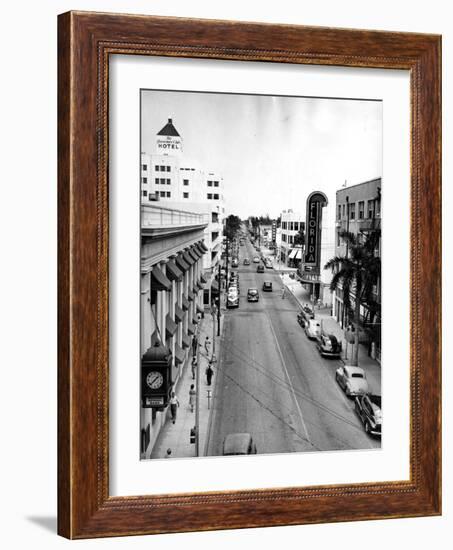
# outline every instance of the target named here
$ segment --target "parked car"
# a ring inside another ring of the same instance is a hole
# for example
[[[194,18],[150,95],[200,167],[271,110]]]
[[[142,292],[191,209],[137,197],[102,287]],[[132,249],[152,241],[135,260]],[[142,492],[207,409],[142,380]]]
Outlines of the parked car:
[[[263,283],[262,290],[268,292],[272,292],[273,288],[272,286],[272,282],[270,281],[264,281]]]
[[[223,456],[232,455],[244,455],[257,454],[257,449],[252,437],[250,433],[233,433],[226,436],[223,443]]]
[[[259,263],[260,262],[260,258],[257,256],[256,255],[253,259],[254,264],[255,263]]]
[[[306,322],[304,327],[305,331],[306,334],[308,338],[313,340],[317,338],[321,333],[321,324],[318,320],[314,319],[311,319]]]
[[[235,308],[239,307],[239,296],[237,292],[229,292],[227,296],[226,306],[229,310],[231,308]]]
[[[271,269],[273,268],[273,264],[272,261],[268,260],[265,261],[265,266],[267,269]]]
[[[362,395],[369,392],[368,384],[364,370],[362,368],[354,366],[341,366],[336,371],[336,381],[345,392],[348,397],[352,397]]]
[[[257,266],[256,272],[259,273],[264,273],[265,269],[264,271],[264,266],[261,264]]]
[[[249,258],[244,258],[243,263],[243,265],[250,265],[250,261]]]
[[[342,350],[342,345],[333,334],[321,333],[317,338],[317,348],[322,357],[340,358]]]
[[[381,436],[382,422],[381,397],[380,395],[366,394],[355,397],[355,410],[364,426],[366,433],[377,436]]]
[[[258,302],[259,300],[259,294],[257,289],[255,288],[249,288],[247,292],[247,298],[248,302]]]
[[[233,258],[232,261],[232,267],[238,267],[239,263],[238,264],[238,260],[237,258]]]

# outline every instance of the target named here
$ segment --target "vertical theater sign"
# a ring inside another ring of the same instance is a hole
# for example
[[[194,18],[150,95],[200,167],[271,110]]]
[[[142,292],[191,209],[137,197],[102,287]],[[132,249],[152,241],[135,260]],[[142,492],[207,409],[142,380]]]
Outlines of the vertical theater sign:
[[[306,221],[305,244],[304,259],[301,272],[301,278],[303,283],[309,283],[311,286],[311,292],[313,299],[319,297],[320,283],[320,271],[322,214],[322,210],[328,203],[326,195],[319,191],[315,191],[308,196],[306,206]]]

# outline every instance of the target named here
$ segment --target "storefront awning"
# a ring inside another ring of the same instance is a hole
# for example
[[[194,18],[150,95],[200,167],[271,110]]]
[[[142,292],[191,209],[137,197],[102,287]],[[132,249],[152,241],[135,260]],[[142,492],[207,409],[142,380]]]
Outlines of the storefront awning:
[[[195,263],[195,260],[190,256],[188,252],[184,252],[183,254],[183,258],[185,262],[191,266]]]
[[[301,260],[302,258],[302,250],[300,249],[298,249],[296,255],[295,259],[297,259]]]
[[[174,262],[175,261],[169,261],[166,265],[166,273],[168,278],[173,281],[179,281],[181,280],[183,276],[183,272],[178,268]]]
[[[182,308],[185,312],[186,311],[189,309],[189,301],[185,295],[183,295],[182,298]]]
[[[178,255],[176,259],[175,258],[175,262],[178,268],[183,272],[185,272],[189,270],[190,268],[190,264],[186,263],[182,255]]]
[[[175,344],[175,360],[176,364],[183,364],[185,356],[185,353],[183,349],[177,344]]]
[[[199,305],[197,303],[196,309],[198,313],[202,314],[204,313],[204,309]]]
[[[180,308],[178,304],[175,304],[175,319],[176,323],[179,323],[183,321],[184,316],[184,312],[182,308]]]
[[[169,314],[167,314],[166,319],[166,337],[167,339],[173,336],[177,330],[177,326]]]
[[[198,290],[202,290],[204,285],[203,285],[201,281],[199,281],[196,283],[197,289]]]
[[[202,275],[200,275],[200,280],[202,284],[206,284],[207,283],[207,279]]]
[[[190,346],[190,337],[187,335],[183,335],[182,338],[182,344],[183,348],[189,348]]]
[[[189,334],[194,335],[195,333],[195,327],[193,323],[189,323],[187,329]]]
[[[153,266],[151,273],[151,286],[153,290],[162,291],[170,291],[172,287],[171,282],[164,274],[158,266]]]
[[[193,258],[194,262],[197,262],[199,258],[198,254],[197,254],[195,249],[193,248],[192,248],[188,250],[188,254]]]
[[[208,252],[209,249],[208,249],[204,243],[205,242],[201,242],[197,244],[199,245],[199,246],[203,252]]]
[[[197,293],[198,295],[199,288],[195,285],[194,284],[193,291],[196,297]]]
[[[194,324],[198,324],[198,318],[194,315],[192,319],[192,321]]]
[[[194,295],[193,291],[188,291],[188,297],[189,301],[194,301],[195,299],[195,293]]]
[[[292,249],[288,257],[288,259],[294,259],[297,253],[297,249]]]

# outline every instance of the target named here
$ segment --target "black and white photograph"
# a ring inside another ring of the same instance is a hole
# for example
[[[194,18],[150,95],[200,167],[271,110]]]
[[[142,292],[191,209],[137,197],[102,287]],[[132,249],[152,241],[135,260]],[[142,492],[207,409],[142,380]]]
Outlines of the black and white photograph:
[[[328,451],[379,450],[384,429],[381,388],[381,283],[382,101],[368,98],[341,98],[263,95],[141,89],[140,182],[136,189],[140,210],[140,376],[141,384],[139,442],[141,460]]]

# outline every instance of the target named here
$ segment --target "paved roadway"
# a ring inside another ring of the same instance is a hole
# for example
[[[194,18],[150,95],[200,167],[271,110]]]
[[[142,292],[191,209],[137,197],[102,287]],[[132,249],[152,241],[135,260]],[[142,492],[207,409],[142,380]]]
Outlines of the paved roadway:
[[[240,308],[225,312],[222,349],[215,375],[216,391],[207,449],[208,456],[221,456],[223,439],[230,432],[251,432],[259,453],[276,453],[375,448],[380,446],[380,441],[369,437],[354,412],[352,400],[348,400],[335,381],[334,374],[340,361],[321,358],[314,343],[308,340],[295,318],[300,307],[288,291],[283,300],[281,293],[282,283],[279,275],[273,270],[266,269],[264,275],[256,272],[257,264],[242,266],[243,257],[252,259],[257,254],[248,239],[240,249],[239,285],[240,289]],[[249,287],[257,287],[261,296],[259,303],[247,303],[246,294]],[[273,281],[273,293],[261,292],[263,280]]]

